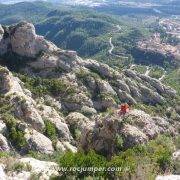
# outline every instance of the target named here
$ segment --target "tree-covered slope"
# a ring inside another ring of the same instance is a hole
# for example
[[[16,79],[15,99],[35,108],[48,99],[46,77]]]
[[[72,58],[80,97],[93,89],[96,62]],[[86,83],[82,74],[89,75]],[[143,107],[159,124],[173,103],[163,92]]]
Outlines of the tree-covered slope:
[[[53,7],[53,5],[49,3],[38,1],[34,2],[23,2],[15,4],[6,5],[2,4],[0,4],[0,23],[3,24],[11,24],[16,23],[23,20],[31,21],[35,23],[35,22],[39,22],[40,20],[44,19],[46,15]]]
[[[70,49],[78,51],[81,55],[86,56],[90,56],[94,55],[99,52],[108,48],[109,43],[108,42],[107,34],[113,30],[113,25],[117,24],[117,20],[109,16],[98,13],[92,10],[88,10],[87,8],[82,8],[85,10],[81,10],[81,8],[74,8],[70,7],[58,6],[44,2],[24,2],[11,5],[0,5],[0,17],[1,15],[0,23],[6,25],[18,22],[24,20],[35,23],[38,34],[45,36],[49,40],[53,41],[57,45],[62,48]]]
[[[84,11],[68,11],[56,10],[49,13],[44,21],[36,25],[37,33],[44,35],[48,39],[52,41],[57,45],[64,48],[76,50],[80,55],[86,56],[90,56],[94,55],[99,52],[108,48],[108,41],[107,37],[110,32],[114,29],[114,24],[118,22],[111,17],[99,14],[92,11],[82,10]]]

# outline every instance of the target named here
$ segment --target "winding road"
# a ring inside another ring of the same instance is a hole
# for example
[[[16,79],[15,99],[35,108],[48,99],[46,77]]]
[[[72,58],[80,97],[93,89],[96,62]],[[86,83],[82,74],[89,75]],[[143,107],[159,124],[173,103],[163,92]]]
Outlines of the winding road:
[[[112,52],[114,48],[114,45],[112,43],[112,37],[110,37],[109,42],[109,43],[111,47],[108,52],[110,52],[108,53],[112,55]]]
[[[113,53],[113,51],[115,47],[113,43],[112,42],[112,37],[110,37],[109,42],[110,45],[110,49],[108,51],[109,54],[116,57],[120,58],[124,58],[128,59],[128,55],[127,57],[123,52],[122,55],[120,55]],[[121,27],[118,25],[115,27],[118,29],[113,32],[116,33],[117,33],[121,31]]]
[[[149,74],[152,68],[148,66],[146,66],[146,70],[144,74],[144,75],[149,76]],[[165,77],[167,72],[166,72],[163,68],[164,72],[160,78],[157,79],[160,81],[162,81]],[[130,69],[134,71],[134,67],[136,67],[136,64],[131,64]]]
[[[146,65],[146,70],[144,74],[144,75],[149,76],[150,70],[151,72],[151,67],[147,66]],[[136,64],[132,64],[130,67],[131,70],[134,70],[134,67],[136,67]]]

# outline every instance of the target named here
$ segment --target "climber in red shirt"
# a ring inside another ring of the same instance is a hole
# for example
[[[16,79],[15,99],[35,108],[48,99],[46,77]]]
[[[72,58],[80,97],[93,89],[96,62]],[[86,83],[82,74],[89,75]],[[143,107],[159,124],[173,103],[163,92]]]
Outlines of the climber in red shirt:
[[[126,102],[125,104],[121,104],[120,107],[120,109],[118,113],[120,115],[124,115],[129,112],[130,108],[128,104]]]

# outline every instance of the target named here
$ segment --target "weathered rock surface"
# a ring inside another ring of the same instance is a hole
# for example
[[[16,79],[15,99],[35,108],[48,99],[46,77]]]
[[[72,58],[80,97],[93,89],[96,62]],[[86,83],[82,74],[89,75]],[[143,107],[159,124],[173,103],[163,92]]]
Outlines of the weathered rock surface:
[[[35,130],[27,130],[25,136],[27,142],[30,150],[39,151],[37,152],[48,154],[52,154],[54,152],[54,148],[53,148],[51,140],[42,134],[40,133]]]
[[[59,139],[69,141],[72,139],[69,129],[62,116],[61,118],[60,116],[55,109],[49,106],[41,105],[41,107],[42,111],[40,112],[42,117],[47,120],[48,120],[54,124],[57,129],[59,135]]]
[[[78,56],[76,52],[72,51],[67,51],[60,49],[40,36],[36,35],[34,25],[24,22],[13,26],[7,27],[0,26],[0,54],[2,57],[7,53],[12,52],[23,58],[25,62],[25,66],[20,69],[30,77],[38,77],[50,79],[62,80],[67,87],[62,93],[57,92],[56,95],[50,93],[38,98],[27,89],[24,84],[7,69],[0,66],[0,93],[6,98],[8,103],[13,107],[12,115],[17,118],[25,135],[29,150],[33,150],[47,154],[51,154],[55,151],[51,140],[43,134],[46,127],[44,122],[48,120],[53,123],[57,132],[57,139],[56,148],[62,151],[70,150],[76,153],[78,143],[73,143],[78,140],[79,132],[81,138],[80,145],[84,150],[94,149],[98,152],[109,154],[116,152],[116,140],[117,136],[123,137],[123,142],[124,148],[128,148],[137,144],[146,142],[151,139],[155,138],[158,134],[168,133],[172,134],[176,132],[174,127],[167,118],[153,117],[142,111],[134,110],[130,111],[125,117],[119,117],[116,112],[111,114],[106,117],[99,116],[100,112],[105,111],[109,108],[115,107],[116,108],[119,102],[127,102],[131,104],[141,103],[153,105],[165,103],[167,98],[174,98],[176,94],[175,90],[163,84],[158,80],[130,70],[118,71],[105,64],[90,59],[84,60]],[[7,130],[0,121],[0,131],[2,134]]]
[[[1,180],[6,180],[7,178],[7,177],[4,171],[4,165],[2,164],[0,164],[0,174]]]
[[[72,131],[78,131],[81,133],[79,134],[80,136],[83,130],[84,130],[88,123],[89,125],[90,121],[90,120],[82,114],[77,112],[73,112],[69,114],[65,119],[66,122],[69,126]]]
[[[0,51],[0,54],[3,54],[11,50],[11,51],[20,55],[30,57],[34,57],[41,51],[47,50],[50,51],[56,50],[57,48],[55,45],[47,41],[41,36],[36,35],[34,26],[31,24],[26,22],[22,22],[17,25],[9,27],[4,29],[1,26],[0,29],[0,34],[1,39],[0,44],[4,44],[8,46],[7,47]],[[3,35],[3,39],[2,37]]]
[[[40,175],[40,179],[48,179],[52,176],[55,175],[53,176],[57,176],[59,175],[58,171],[59,165],[53,162],[43,161],[37,160],[33,158],[23,158],[18,161],[26,164],[29,164],[31,167],[32,168],[31,171],[32,172]]]
[[[24,119],[27,123],[32,125],[34,129],[41,130],[45,127],[43,121],[37,110],[37,106],[35,101],[33,100],[31,96],[24,91],[20,83],[21,83],[19,79],[15,77],[5,68],[1,68],[1,72],[0,70],[2,83],[1,86],[2,92],[5,96],[9,96],[10,98],[10,102],[15,108],[14,107],[15,111],[14,112],[17,117],[20,118]]]
[[[10,74],[8,70],[6,68],[0,67],[0,83],[1,81],[0,87],[0,91],[1,93],[5,93],[9,91],[11,87],[10,81],[11,81],[9,76],[8,75]]]
[[[116,151],[116,137],[118,136],[122,137],[123,141],[123,146],[125,149],[133,146],[139,144],[146,143],[147,141],[156,137],[160,134],[166,133],[170,133],[172,134],[176,133],[175,128],[165,119],[158,117],[152,117],[144,112],[139,110],[131,110],[126,116],[122,117],[117,116],[117,114],[115,111],[114,115],[103,117],[98,117],[95,122],[85,128],[82,135],[81,141],[81,145],[84,150],[93,149],[99,152],[106,154],[111,154]]]
[[[35,103],[34,105],[32,100],[31,102],[31,98],[27,98],[27,99],[20,100],[16,97],[12,99],[12,101],[14,104],[16,108],[15,115],[19,118],[24,119],[28,124],[32,125],[33,128],[37,130],[42,131],[44,128],[45,127],[44,122],[37,109],[37,107]]]
[[[77,147],[74,146],[69,143],[70,142],[65,141],[61,143],[63,144],[63,145],[66,149],[67,150],[72,151],[70,152],[76,153],[77,151]]]
[[[7,172],[9,173],[5,176],[8,177],[5,179],[12,180],[29,180],[31,177],[31,173],[26,171],[22,171],[20,172]]]
[[[6,132],[7,128],[5,123],[1,120],[0,121],[0,133],[3,134]]]
[[[122,129],[121,132],[121,134],[124,140],[124,147],[129,148],[127,147],[132,147],[138,144],[142,144],[147,142],[148,141],[148,137],[140,130],[136,127],[128,124],[125,124]]]
[[[7,159],[7,160],[4,165],[0,165],[0,178],[3,180],[27,180],[36,178],[45,180],[49,180],[52,176],[58,176],[59,174],[58,170],[59,168],[58,164],[57,164],[53,162],[45,161],[41,161],[33,158],[25,157],[26,158],[14,159]],[[25,166],[21,169],[23,170],[19,170],[8,168],[8,166],[19,165],[17,164]],[[10,163],[12,164],[7,164]]]
[[[180,161],[180,150],[177,150],[177,151],[173,153],[173,159],[179,161]]]
[[[0,152],[6,152],[10,151],[10,147],[9,147],[7,139],[1,134],[0,135]]]

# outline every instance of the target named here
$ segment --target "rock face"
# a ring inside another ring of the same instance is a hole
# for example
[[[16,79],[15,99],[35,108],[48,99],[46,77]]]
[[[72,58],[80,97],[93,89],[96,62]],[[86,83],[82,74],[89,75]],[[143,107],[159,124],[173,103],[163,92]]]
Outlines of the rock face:
[[[42,104],[38,105],[36,101],[31,97],[31,93],[23,88],[23,83],[19,79],[14,77],[6,68],[1,68],[1,74],[2,82],[1,86],[3,90],[2,91],[5,97],[8,97],[8,103],[12,105],[14,108],[13,112],[14,116],[22,121],[22,124],[19,125],[21,130],[25,133],[25,138],[28,144],[28,149],[37,151],[43,153],[48,154],[52,154],[54,151],[51,140],[42,134],[45,128],[44,120],[48,120],[53,123],[57,130],[58,134],[58,139],[67,143],[67,148],[64,149],[69,149],[75,151],[73,146],[71,147],[70,141],[72,141],[72,137],[68,127],[64,120],[53,107]],[[2,136],[0,137],[1,143],[1,147],[0,147],[2,151],[9,151],[7,140],[4,136],[0,134]],[[0,124],[0,129],[1,133],[6,133],[6,125],[2,120]]]
[[[122,137],[123,135],[124,143],[124,147],[129,148],[127,147],[132,147],[136,145],[146,143],[148,141],[148,137],[140,130],[136,127],[128,124],[127,125],[125,124],[121,131]]]
[[[58,170],[58,164],[57,164],[53,162],[40,161],[33,158],[23,158],[19,160],[19,161],[23,163],[28,164],[31,166],[31,172],[38,174],[40,174],[40,179],[49,179],[51,175],[52,176],[57,176],[59,175]]]
[[[36,178],[45,180],[49,180],[52,176],[57,176],[59,175],[58,168],[59,170],[58,164],[54,163],[55,162],[42,161],[31,158],[27,157],[29,158],[6,159],[8,160],[3,164],[5,165],[0,165],[0,176],[2,180],[14,180],[18,179],[23,180],[27,180]],[[10,169],[6,168],[9,166],[18,165],[23,165],[23,166],[22,170]],[[11,164],[8,164],[9,160]]]
[[[71,113],[67,116],[65,120],[66,122],[69,126],[71,130],[74,134],[75,138],[77,139],[78,134],[75,133],[79,133],[79,137],[87,125],[91,123],[89,119],[82,114],[77,112],[73,112]]]
[[[62,71],[67,73],[70,72],[75,77],[74,79],[79,85],[78,80],[80,79],[76,79],[76,74],[81,68],[81,71],[84,71],[89,75],[84,77],[85,86],[90,91],[92,98],[97,99],[92,101],[87,97],[86,92],[84,93],[83,86],[79,86],[83,93],[79,93],[75,94],[74,99],[69,100],[68,96],[63,104],[68,110],[71,109],[74,111],[88,105],[91,109],[94,105],[95,109],[100,110],[116,105],[114,100],[118,98],[122,102],[127,102],[131,104],[135,104],[141,102],[153,105],[159,103],[163,103],[167,100],[163,97],[174,97],[176,93],[174,90],[169,87],[165,86],[159,81],[150,77],[137,73],[131,70],[126,70],[121,73],[109,67],[108,65],[94,61],[89,59],[85,61],[77,56],[76,52],[62,50],[57,47],[40,36],[36,35],[34,26],[29,23],[23,22],[16,25],[8,27],[1,27],[0,25],[0,47],[4,47],[1,44],[7,44],[6,50],[0,50],[0,54],[4,54],[10,51],[15,53],[21,56],[25,56],[33,59],[33,61],[27,62],[28,66],[39,71],[38,75],[47,76],[54,76],[55,72],[54,72],[58,67]],[[95,98],[95,93],[100,99]],[[100,77],[95,77],[94,74],[98,75]],[[4,87],[5,91],[8,87]],[[8,78],[3,80],[8,81]],[[8,84],[7,82],[2,84]],[[104,80],[102,79],[107,78]]]
[[[0,176],[2,180],[6,180],[7,178],[6,173],[5,175],[4,169],[2,164],[0,164]]]
[[[44,127],[45,127],[44,122],[42,119],[42,118],[37,110],[35,105],[33,104],[32,103],[31,99],[23,99],[25,100],[20,102],[22,103],[19,103],[19,99],[16,98],[12,99],[12,100],[15,105],[17,110],[15,112],[16,116],[20,118],[22,118],[29,124],[31,124],[34,129],[42,131]]]
[[[59,138],[59,139],[69,141],[72,139],[69,129],[67,125],[64,121],[63,117],[60,117],[60,116],[55,109],[49,106],[42,105],[41,108],[43,109],[41,113],[42,117],[44,117],[44,119],[47,119],[54,124],[58,132]]]
[[[1,134],[0,135],[0,152],[8,152],[10,149],[10,147],[9,147],[7,139]]]
[[[29,94],[27,94],[25,90],[24,91],[20,84],[19,79],[14,77],[7,69],[3,68],[2,69],[0,72],[2,76],[1,77],[2,81],[1,88],[2,91],[5,96],[10,96],[10,100],[11,104],[15,107],[15,112],[14,112],[17,117],[20,118],[24,119],[27,123],[32,125],[35,129],[40,130],[42,130],[44,127],[44,123],[42,119],[37,110],[37,106],[35,102]]]
[[[0,54],[3,54],[7,52],[9,41],[9,39],[7,39],[7,33],[6,35],[5,30],[0,24]]]
[[[2,58],[6,56],[6,53],[13,53],[22,60],[25,61],[23,67],[20,67],[21,72],[25,73],[27,79],[31,77],[31,80],[37,79],[37,82],[45,79],[52,83],[45,87],[40,86],[38,90],[42,90],[48,91],[47,94],[42,94],[40,98],[34,93],[27,89],[29,86],[14,75],[6,68],[0,66],[0,95],[0,100],[3,99],[11,108],[7,112],[11,114],[20,128],[28,145],[28,150],[32,150],[47,154],[52,154],[57,149],[63,152],[69,150],[76,153],[78,145],[85,150],[94,149],[95,151],[110,155],[117,152],[117,137],[123,138],[123,147],[125,149],[140,143],[144,143],[162,133],[172,133],[176,132],[169,119],[158,117],[153,117],[142,111],[134,110],[130,111],[129,114],[122,118],[118,116],[116,112],[110,113],[105,117],[101,116],[101,112],[106,112],[108,108],[117,108],[118,104],[125,102],[133,105],[139,103],[149,105],[155,105],[165,103],[167,98],[175,98],[176,92],[171,88],[166,86],[159,81],[155,79],[130,70],[124,70],[120,72],[112,68],[105,64],[90,59],[84,60],[78,56],[76,52],[72,51],[67,51],[60,49],[40,36],[36,35],[34,26],[26,21],[13,26],[5,27],[0,26],[0,54]],[[1,122],[1,113],[0,116],[0,129],[2,144],[1,148],[8,151],[8,143],[5,138],[8,132],[8,125],[6,129],[5,122]],[[47,128],[47,122],[51,123]],[[0,107],[4,104],[0,102]]]
[[[5,123],[1,120],[0,121],[0,133],[3,134],[6,132],[7,128]]]
[[[126,116],[122,117],[117,116],[116,111],[113,115],[104,117],[100,117],[96,119],[95,124],[92,124],[84,129],[81,140],[81,145],[84,150],[93,149],[98,152],[103,153],[106,155],[110,155],[116,152],[117,142],[117,137],[121,137],[123,141],[123,146],[125,149],[133,146],[139,144],[146,143],[147,141],[156,137],[160,134],[167,133],[172,133],[170,134],[176,133],[175,128],[165,119],[158,117],[152,117],[144,112],[137,110],[131,110]]]
[[[45,40],[43,37],[39,36],[36,35],[34,26],[32,24],[24,22],[20,23],[18,25],[9,27],[10,28],[3,29],[1,25],[0,30],[0,35],[1,39],[0,44],[5,44],[6,46],[5,48],[0,51],[0,54],[3,54],[9,51],[10,50],[14,51],[13,52],[23,56],[30,57],[34,57],[41,51],[47,50],[52,51],[57,49],[57,47],[51,43]]]
[[[51,140],[49,139],[45,136],[38,132],[34,130],[30,131],[28,131],[25,136],[26,139],[30,150],[32,150],[47,154],[52,154],[54,150],[54,148],[53,148]]]
[[[1,67],[0,70],[0,83],[1,81],[0,87],[0,91],[1,93],[5,93],[9,91],[11,87],[11,85],[10,81],[11,81],[9,76],[7,75],[9,75],[9,71],[6,69]]]

